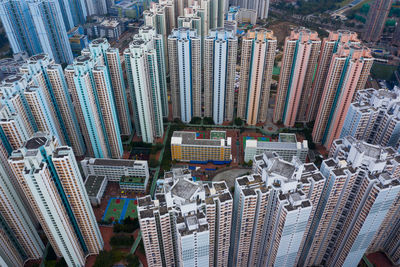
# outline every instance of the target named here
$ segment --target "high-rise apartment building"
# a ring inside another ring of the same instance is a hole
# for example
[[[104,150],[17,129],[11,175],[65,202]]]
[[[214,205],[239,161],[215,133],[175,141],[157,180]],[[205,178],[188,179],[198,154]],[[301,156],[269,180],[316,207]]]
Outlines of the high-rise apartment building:
[[[71,48],[67,34],[68,28],[64,25],[65,17],[63,21],[62,12],[59,3],[63,1],[49,0],[43,0],[39,1],[29,0],[28,4],[34,27],[43,51],[56,61],[58,63],[72,63],[73,57]],[[70,13],[70,9],[66,12]]]
[[[33,85],[28,85],[25,90],[24,93],[25,98],[30,109],[37,126],[38,131],[46,132],[51,134],[57,139],[60,144],[66,144],[63,136],[61,130],[60,125],[55,115],[54,110],[52,104],[48,100],[45,93],[45,89],[39,86]]]
[[[103,247],[103,241],[81,177],[75,157],[71,148],[66,146],[59,146],[56,139],[44,133],[36,132],[20,149],[13,151],[9,161],[15,175],[21,187],[55,252],[57,256],[62,256],[69,266],[83,266],[85,262],[85,256],[91,254],[98,254]]]
[[[375,235],[369,247],[368,248],[367,253],[371,252],[382,251],[389,257],[394,264],[400,264],[400,249],[399,251],[400,243],[400,196],[398,193],[397,198],[393,203],[391,207],[389,207],[389,211],[386,216]],[[398,173],[399,169],[400,159],[399,155],[393,159],[394,166]]]
[[[65,19],[62,12],[64,10],[68,10],[67,13],[71,16],[71,9],[61,9],[60,4],[68,1],[45,0],[37,1],[32,0],[26,1],[7,0],[0,3],[0,18],[4,26],[11,47],[14,53],[26,51],[29,55],[33,55],[44,52],[52,58],[58,63],[71,63],[73,59],[72,53],[67,34],[68,27],[66,27]]]
[[[192,3],[195,5],[185,8],[183,16],[179,16],[177,19],[177,28],[184,27],[194,29],[197,31],[198,36],[204,38],[207,36],[210,29],[209,21],[210,1],[201,1],[201,3],[197,2]]]
[[[254,157],[253,174],[237,178],[235,184],[231,242],[230,261],[230,266],[296,266],[298,253],[311,223],[318,199],[318,195],[324,186],[325,179],[313,164],[303,164],[296,158],[289,162],[283,160],[275,153],[268,152]]]
[[[26,74],[34,80],[42,88],[46,98],[50,104],[49,105],[59,124],[61,132],[66,144],[74,149],[75,155],[80,156],[84,155],[86,149],[78,122],[76,114],[73,107],[72,102],[61,65],[57,64],[45,54],[40,54],[30,57],[26,64],[21,68],[21,72]]]
[[[323,39],[320,52],[317,69],[313,81],[312,89],[307,107],[305,118],[306,121],[313,121],[316,119],[317,113],[324,88],[333,55],[337,52],[340,47],[345,44],[361,44],[355,32],[344,30],[335,31],[329,32],[329,36]]]
[[[20,74],[14,76],[10,76],[3,80],[0,86],[0,100],[2,105],[7,107],[11,113],[19,114],[24,125],[26,129],[29,138],[36,130],[37,132],[37,127],[31,112],[24,95],[24,91],[27,85],[27,79]],[[23,142],[26,140],[22,140],[18,142]],[[15,145],[18,143],[14,143]]]
[[[392,6],[393,0],[374,0],[371,4],[369,10],[363,35],[363,40],[367,42],[378,42],[381,36],[390,10]]]
[[[276,37],[273,34],[273,32],[265,29],[256,29],[248,32],[242,40],[241,65],[240,68],[240,81],[238,97],[237,117],[244,119],[250,125],[254,125],[259,122],[266,122],[270,93],[270,87],[272,79],[272,73],[274,62],[277,43]]]
[[[11,264],[6,266],[21,266],[24,264],[17,264],[21,261],[25,261],[29,259],[37,259],[41,258],[44,250],[44,246],[35,227],[35,225],[31,218],[31,214],[27,211],[21,195],[13,182],[14,177],[10,177],[6,166],[7,162],[1,162],[0,165],[0,247],[0,251],[6,252],[4,256],[14,258],[21,259],[16,261],[10,260]],[[3,239],[9,239],[8,243]]]
[[[354,44],[345,44],[340,47],[338,51],[333,55],[328,73],[326,77],[326,81],[318,110],[312,135],[314,143],[322,143],[325,147],[329,148],[333,141],[339,137],[344,123],[346,114],[353,99],[354,94],[359,90],[364,88],[373,63],[373,59],[368,48]]]
[[[135,35],[128,48],[124,52],[127,70],[127,75],[129,84],[131,91],[134,110],[135,121],[135,125],[138,135],[142,137],[143,142],[149,143],[153,143],[155,138],[162,137],[164,133],[163,122],[163,112],[168,109],[167,101],[166,78],[166,72],[164,59],[164,53],[161,35],[156,33],[154,28],[149,26],[140,27],[139,34]]]
[[[384,221],[393,215],[391,210],[400,192],[400,184],[399,180],[400,168],[397,155],[393,149],[369,144],[363,141],[358,141],[351,137],[335,140],[330,151],[331,158],[324,161],[321,167],[321,172],[327,179],[327,183],[322,192],[313,223],[302,251],[299,262],[299,266],[313,266],[317,265],[330,266],[357,266]]]
[[[372,88],[368,89],[360,90],[356,93],[354,102],[350,106],[347,113],[340,136],[342,138],[350,135],[357,139],[366,141],[366,142],[383,146],[390,146],[397,150],[400,146],[400,87],[396,87],[392,90],[383,89],[377,90]]]
[[[231,6],[239,6],[242,8],[256,10],[257,12],[257,18],[264,19],[268,18],[269,4],[270,0],[229,0]],[[224,11],[227,13],[228,10]]]
[[[23,143],[29,139],[32,133],[28,129],[23,120],[21,114],[11,112],[8,106],[4,105],[0,107],[0,118],[1,138],[4,144],[9,145],[9,154],[12,150],[20,148],[23,144]]]
[[[153,255],[148,262],[149,266],[227,266],[230,241],[230,230],[232,215],[232,198],[228,188],[224,182],[217,182],[205,185],[200,182],[193,182],[189,169],[174,169],[164,175],[162,193],[157,193],[153,201],[150,196],[139,198],[138,203],[139,217],[146,254]]]
[[[48,132],[56,137],[60,143],[65,144],[65,137],[62,132],[54,107],[51,103],[50,97],[46,88],[46,84],[42,85],[46,80],[36,79],[38,77],[29,77],[25,75],[12,77],[4,82],[0,90],[2,91],[2,105],[7,106],[9,113],[17,113],[24,125],[19,124],[17,131],[21,134],[24,130],[20,127],[24,127],[29,138],[32,133],[31,129]],[[17,132],[8,132],[10,140],[15,147],[16,142],[21,143],[25,137],[17,135]],[[18,141],[14,138],[20,139]],[[16,136],[11,135],[16,134]]]
[[[280,121],[286,126],[293,127],[296,122],[308,122],[306,117],[307,107],[311,103],[312,84],[320,50],[321,42],[317,32],[303,28],[299,28],[292,31],[290,35],[285,40],[281,71],[278,86],[273,119],[275,123]]]
[[[169,69],[168,60],[169,62],[168,47],[168,36],[177,25],[176,19],[178,15],[177,13],[178,3],[177,1],[167,0],[161,0],[157,2],[159,3],[151,2],[149,10],[145,10],[143,13],[144,22],[145,26],[149,26],[154,28],[157,34],[160,34],[162,37],[164,54],[164,58],[166,67],[166,73]]]
[[[90,43],[88,48],[82,51],[82,55],[90,55],[97,61],[97,65],[101,65],[106,66],[109,74],[110,81],[112,88],[112,93],[118,117],[118,123],[120,130],[121,135],[131,135],[132,131],[132,124],[129,112],[125,85],[123,75],[120,57],[118,48],[111,48],[106,38],[99,38],[94,40]]]
[[[195,30],[187,28],[181,28],[177,29],[174,29],[168,39],[169,66],[171,83],[171,91],[173,118],[180,118],[184,123],[189,123],[193,117],[202,117],[202,76],[201,43],[201,39],[197,34]]]
[[[76,58],[73,65],[69,65],[65,70],[65,74],[68,86],[70,90],[80,126],[83,134],[89,156],[104,158],[120,158],[123,152],[117,113],[113,96],[111,81],[107,67],[98,62],[91,56],[87,55],[83,55]]]
[[[33,20],[29,10],[28,3],[25,1],[8,0],[4,1],[4,0],[0,2],[0,18],[12,50],[14,54],[26,51],[30,55],[34,55],[43,52],[43,50],[36,32],[34,27],[32,27],[33,23]]]
[[[86,0],[87,11],[88,15],[106,15],[108,12],[107,5],[109,1],[105,0]]]
[[[204,41],[204,48],[203,52],[204,58],[204,117],[212,117],[215,124],[221,124],[225,121],[233,121],[234,103],[235,78],[236,70],[236,63],[238,44],[238,40],[233,31],[221,28],[211,30],[209,36]]]

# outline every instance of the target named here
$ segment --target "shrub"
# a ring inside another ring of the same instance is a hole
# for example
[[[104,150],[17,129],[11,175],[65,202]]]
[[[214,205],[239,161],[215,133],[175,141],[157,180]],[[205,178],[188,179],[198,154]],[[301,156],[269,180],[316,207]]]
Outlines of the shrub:
[[[113,247],[130,247],[134,243],[134,239],[133,236],[131,236],[120,234],[121,235],[116,235],[112,237],[110,241],[110,245]]]

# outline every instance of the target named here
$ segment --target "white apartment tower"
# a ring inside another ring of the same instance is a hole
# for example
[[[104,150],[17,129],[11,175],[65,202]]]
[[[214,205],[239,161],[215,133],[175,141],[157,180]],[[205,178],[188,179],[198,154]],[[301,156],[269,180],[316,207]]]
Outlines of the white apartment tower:
[[[66,144],[74,149],[74,153],[79,156],[84,155],[86,149],[76,115],[72,105],[72,102],[62,68],[60,64],[55,64],[54,60],[50,59],[47,54],[40,54],[31,57],[28,59],[26,64],[21,68],[21,72],[28,75],[31,79],[36,81],[36,84],[43,88],[44,95],[49,103],[51,113],[53,114],[60,128],[61,133]]]
[[[396,87],[391,91],[384,89],[376,90],[372,88],[357,91],[353,103],[351,103],[344,122],[340,137],[343,138],[349,135],[360,140],[364,140],[369,143],[385,146],[390,146],[396,149],[400,148],[400,87]]]
[[[103,65],[101,57],[94,58],[88,55],[83,55],[75,58],[73,65],[69,65],[65,70],[65,74],[69,89],[70,89],[75,109],[88,151],[88,154],[100,158],[121,158],[123,151],[117,112],[113,95],[111,81],[107,67]]]
[[[234,103],[234,99],[236,63],[238,44],[238,39],[233,31],[221,28],[211,30],[208,37],[204,41],[204,48],[203,52],[204,58],[204,84],[204,117],[212,117],[215,124],[221,124],[225,121],[233,121]]]
[[[174,169],[170,172],[165,173],[162,193],[157,193],[153,201],[149,195],[138,200],[139,217],[145,248],[147,255],[154,255],[149,262],[149,266],[228,266],[228,254],[230,242],[229,236],[231,223],[233,201],[225,182],[219,182],[206,185],[193,181],[189,169]]]
[[[171,83],[171,93],[173,113],[173,118],[180,118],[184,123],[189,123],[193,117],[202,117],[202,80],[201,45],[201,39],[197,34],[195,30],[187,28],[180,28],[178,29],[174,29],[168,39],[169,66]]]
[[[106,38],[99,38],[92,41],[87,48],[82,51],[82,55],[90,55],[97,60],[97,65],[101,65],[106,66],[109,75],[110,81],[112,88],[112,93],[114,101],[118,119],[118,124],[120,129],[121,135],[130,135],[132,131],[132,127],[128,104],[126,91],[119,51],[117,48],[112,48],[108,42]]]
[[[313,164],[302,164],[298,159],[294,158],[291,163],[283,160],[274,153],[267,152],[263,154],[255,156],[253,168],[254,174],[236,179],[235,188],[232,234],[230,257],[230,264],[234,266],[296,266],[298,253],[305,237],[315,210],[314,207],[318,192],[323,187],[325,180]]]
[[[163,105],[161,95],[166,96],[166,72],[163,57],[164,52],[162,43],[161,36],[155,32],[154,28],[147,26],[140,28],[139,34],[135,35],[129,47],[124,52],[126,63],[128,70],[128,80],[133,91],[132,93],[134,110],[138,135],[142,137],[143,142],[149,143],[153,143],[155,138],[162,137],[164,132],[163,123]]]
[[[98,254],[103,247],[103,241],[81,177],[75,157],[71,148],[64,146],[59,146],[56,139],[44,133],[36,132],[34,136],[25,143],[23,147],[13,152],[9,160],[14,173],[45,233],[57,255],[63,257],[69,266],[85,266],[85,256],[92,254]]]
[[[321,199],[316,212],[313,223],[302,251],[299,264],[303,266],[315,265],[336,266],[354,266],[358,264],[383,223],[393,216],[393,208],[400,191],[399,175],[400,169],[396,154],[393,149],[369,144],[362,141],[358,141],[351,137],[334,140],[330,153],[332,158],[323,161],[321,168],[321,172],[327,179],[326,185],[321,194]]]

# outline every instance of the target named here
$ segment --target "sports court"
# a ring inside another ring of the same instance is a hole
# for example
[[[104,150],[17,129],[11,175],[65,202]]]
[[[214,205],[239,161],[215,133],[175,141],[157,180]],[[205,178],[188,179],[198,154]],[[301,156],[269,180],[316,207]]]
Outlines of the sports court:
[[[121,221],[127,217],[136,218],[138,217],[137,212],[137,200],[135,199],[123,198],[111,198],[108,203],[107,207],[105,211],[102,219],[103,221],[107,221],[111,219],[112,221],[117,222]]]
[[[211,131],[210,134],[210,139],[216,140],[225,139],[226,137],[226,132],[224,131]]]

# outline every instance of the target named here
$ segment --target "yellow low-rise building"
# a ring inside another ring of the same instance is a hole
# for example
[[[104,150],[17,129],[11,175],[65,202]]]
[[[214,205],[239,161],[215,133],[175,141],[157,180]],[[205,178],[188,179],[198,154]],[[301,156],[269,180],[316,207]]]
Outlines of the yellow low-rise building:
[[[198,162],[205,163],[210,161],[213,162],[230,162],[232,158],[231,153],[231,138],[229,137],[226,138],[226,133],[223,131],[211,131],[211,139],[204,139],[196,138],[196,132],[175,131],[171,139],[171,150],[172,160],[191,162]]]

